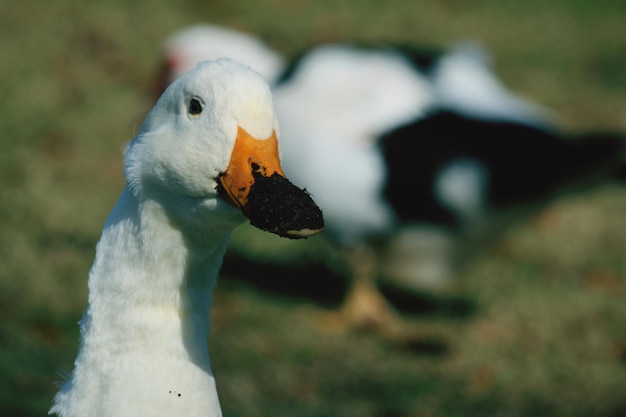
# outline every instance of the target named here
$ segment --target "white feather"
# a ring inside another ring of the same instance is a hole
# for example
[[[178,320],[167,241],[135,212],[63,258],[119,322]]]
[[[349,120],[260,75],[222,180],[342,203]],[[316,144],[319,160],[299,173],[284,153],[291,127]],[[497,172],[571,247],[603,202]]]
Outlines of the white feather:
[[[385,178],[384,162],[376,143],[377,137],[390,129],[422,115],[432,103],[431,91],[426,81],[401,56],[390,51],[369,51],[342,45],[318,47],[301,62],[296,76],[287,83],[274,88],[275,105],[282,123],[283,147],[285,172],[296,183],[307,188],[326,214],[327,231],[346,241],[355,241],[389,227],[393,221],[391,210],[382,200],[380,194]]]
[[[203,64],[178,80],[168,88],[149,115],[138,136],[131,142],[125,156],[125,171],[128,183],[104,227],[90,274],[88,306],[81,322],[81,345],[72,375],[57,395],[51,412],[63,417],[101,417],[220,416],[221,412],[208,354],[207,338],[210,326],[209,313],[212,292],[231,230],[244,220],[238,209],[217,198],[215,176],[227,168],[234,145],[238,125],[260,138],[266,138],[277,126],[268,86],[259,75],[227,59]],[[186,107],[192,97],[200,100],[206,110],[198,115],[189,114]]]

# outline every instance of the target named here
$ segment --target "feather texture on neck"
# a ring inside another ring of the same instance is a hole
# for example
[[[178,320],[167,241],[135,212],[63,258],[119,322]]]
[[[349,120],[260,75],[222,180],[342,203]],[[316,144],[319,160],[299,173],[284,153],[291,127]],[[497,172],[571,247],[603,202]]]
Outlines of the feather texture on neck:
[[[82,346],[76,362],[74,376],[58,395],[54,412],[64,411],[66,416],[87,415],[143,416],[146,412],[146,406],[161,413],[171,408],[169,415],[216,415],[219,405],[209,361],[207,339],[210,327],[209,313],[212,291],[233,224],[228,223],[210,228],[216,235],[201,240],[213,242],[212,248],[186,236],[168,216],[165,209],[155,200],[141,201],[126,188],[105,225],[89,280],[89,306],[81,322]],[[133,404],[142,404],[142,410],[133,410]],[[239,214],[232,221],[242,221]],[[125,406],[119,402],[126,397]]]

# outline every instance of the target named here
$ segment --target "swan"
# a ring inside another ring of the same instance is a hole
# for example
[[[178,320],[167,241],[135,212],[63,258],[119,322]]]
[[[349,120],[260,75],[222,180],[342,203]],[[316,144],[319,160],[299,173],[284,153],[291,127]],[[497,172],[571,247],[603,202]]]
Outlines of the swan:
[[[257,227],[288,238],[304,238],[318,233],[323,227],[322,214],[308,193],[291,184],[283,175],[278,156],[278,126],[268,85],[257,73],[227,58],[203,63],[170,85],[148,115],[136,137],[131,141],[124,155],[125,188],[105,224],[89,276],[88,304],[80,323],[81,341],[73,372],[55,397],[50,413],[63,417],[221,416],[221,412],[207,347],[213,289],[231,231],[247,218]]]

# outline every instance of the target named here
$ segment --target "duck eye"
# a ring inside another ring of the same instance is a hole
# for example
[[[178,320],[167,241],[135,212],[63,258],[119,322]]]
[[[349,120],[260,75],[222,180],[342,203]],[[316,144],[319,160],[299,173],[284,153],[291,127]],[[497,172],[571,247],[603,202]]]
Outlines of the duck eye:
[[[188,109],[189,113],[193,115],[197,115],[201,113],[203,109],[201,103],[196,99],[192,99],[190,100]]]

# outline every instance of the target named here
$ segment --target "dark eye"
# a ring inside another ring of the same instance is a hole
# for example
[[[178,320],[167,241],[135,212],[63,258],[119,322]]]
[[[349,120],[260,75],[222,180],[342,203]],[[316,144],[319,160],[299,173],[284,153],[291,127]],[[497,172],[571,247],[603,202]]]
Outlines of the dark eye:
[[[203,109],[201,103],[196,99],[192,99],[189,103],[189,105],[188,109],[189,113],[193,115],[197,115],[201,113]]]

